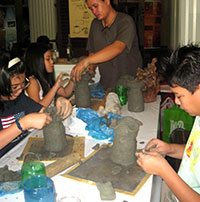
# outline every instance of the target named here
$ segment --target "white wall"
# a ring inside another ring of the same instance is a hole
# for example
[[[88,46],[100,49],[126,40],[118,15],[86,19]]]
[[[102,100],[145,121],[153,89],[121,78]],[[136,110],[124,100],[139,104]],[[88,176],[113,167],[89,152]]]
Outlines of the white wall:
[[[28,0],[29,12],[30,33],[30,36],[31,42],[35,42],[38,36],[43,35],[44,35],[48,36],[50,40],[52,40],[56,39],[56,13],[55,0]]]
[[[181,45],[179,46],[185,45],[189,43],[200,43],[200,25],[199,27],[200,21],[200,0],[170,0],[171,6],[171,14],[170,27],[171,31],[170,38],[170,48],[174,49],[178,46]]]

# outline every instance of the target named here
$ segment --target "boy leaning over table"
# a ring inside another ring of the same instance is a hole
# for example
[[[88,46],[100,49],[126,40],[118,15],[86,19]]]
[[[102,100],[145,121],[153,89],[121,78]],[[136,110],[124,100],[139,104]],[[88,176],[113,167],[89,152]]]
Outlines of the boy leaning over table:
[[[176,201],[185,202],[200,202],[200,46],[190,44],[176,49],[169,58],[166,58],[161,66],[164,76],[175,96],[175,103],[181,106],[179,107],[193,116],[197,116],[196,117],[193,127],[186,145],[174,144],[169,144],[157,139],[152,139],[146,146],[142,152],[137,152],[136,155],[138,158],[137,163],[142,167],[145,172],[160,176],[164,181],[163,186],[165,188],[161,198],[161,202],[172,202]],[[169,164],[164,157],[164,154],[175,158],[182,159],[181,165],[177,174]]]

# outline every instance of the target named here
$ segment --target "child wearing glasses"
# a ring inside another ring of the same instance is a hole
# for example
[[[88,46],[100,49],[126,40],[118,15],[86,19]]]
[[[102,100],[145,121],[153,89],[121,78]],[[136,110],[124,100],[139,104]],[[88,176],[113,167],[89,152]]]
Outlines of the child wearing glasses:
[[[41,129],[45,125],[50,123],[52,119],[48,114],[42,113],[45,108],[40,104],[34,101],[28,97],[24,94],[24,90],[28,85],[28,81],[25,77],[25,67],[23,63],[19,58],[15,58],[9,61],[9,59],[4,53],[0,53],[0,158],[8,151],[21,141],[26,135],[26,130],[33,128]],[[59,97],[56,102],[57,110],[63,117],[63,119],[67,117],[71,114],[72,108],[71,103],[63,97]]]
[[[54,67],[54,62],[52,58],[52,54],[51,50],[48,45],[42,44],[32,43],[28,48],[26,52],[25,59],[26,66],[27,68],[26,73],[27,79],[28,77],[30,81],[30,85],[27,87],[26,92],[29,97],[46,107],[52,104],[53,104],[55,96],[59,96],[68,97],[71,95],[74,88],[74,82],[66,78],[69,74],[62,72],[55,80]],[[64,88],[63,85],[68,81],[69,81],[67,85]]]

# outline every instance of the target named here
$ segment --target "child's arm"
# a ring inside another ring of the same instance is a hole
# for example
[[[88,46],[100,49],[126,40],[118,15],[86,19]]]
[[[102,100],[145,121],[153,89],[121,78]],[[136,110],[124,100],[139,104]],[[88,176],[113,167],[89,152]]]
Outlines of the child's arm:
[[[153,139],[145,146],[145,150],[153,151],[158,152],[164,155],[167,155],[174,158],[181,159],[182,159],[183,154],[185,147],[185,145],[183,144],[169,144],[165,142],[158,139]]]
[[[62,87],[58,89],[57,94],[64,97],[69,97],[72,93],[74,89],[74,83],[71,79],[66,86],[64,88]]]
[[[163,179],[174,194],[178,199],[181,202],[199,202],[200,200],[200,195],[196,192],[183,181],[177,174],[172,167],[168,164],[165,168],[160,174],[160,175]]]
[[[186,184],[177,174],[174,170],[169,164],[163,156],[156,152],[144,152],[135,153],[138,158],[137,163],[142,167],[144,171],[150,174],[159,175],[166,183],[179,200],[181,202],[191,202],[189,201],[195,202],[199,202],[200,200],[200,195],[197,193]]]
[[[31,77],[30,80],[30,84],[26,90],[26,93],[27,91],[29,97],[33,99],[35,101],[46,107],[48,107],[51,103],[55,96],[59,87],[59,85],[57,84],[52,87],[49,91],[43,98],[44,99],[40,99],[39,93],[40,91],[41,90],[37,80],[33,77]]]
[[[29,129],[30,128],[34,128],[39,129],[43,128],[46,124],[49,124],[52,120],[52,119],[49,114],[43,113],[32,113],[25,116],[18,121],[21,127],[24,131]],[[3,129],[0,132],[0,149],[1,149],[9,143],[15,138],[23,132],[18,128],[18,127],[16,123],[13,123],[10,127]]]

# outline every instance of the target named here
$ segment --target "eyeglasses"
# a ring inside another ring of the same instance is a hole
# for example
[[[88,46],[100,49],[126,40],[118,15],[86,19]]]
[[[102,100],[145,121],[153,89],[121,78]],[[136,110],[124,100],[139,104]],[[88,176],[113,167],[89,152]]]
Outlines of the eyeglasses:
[[[30,82],[28,78],[24,78],[26,79],[22,82],[17,84],[11,85],[11,90],[13,95],[17,95],[20,90],[24,90],[25,89],[29,86]]]

